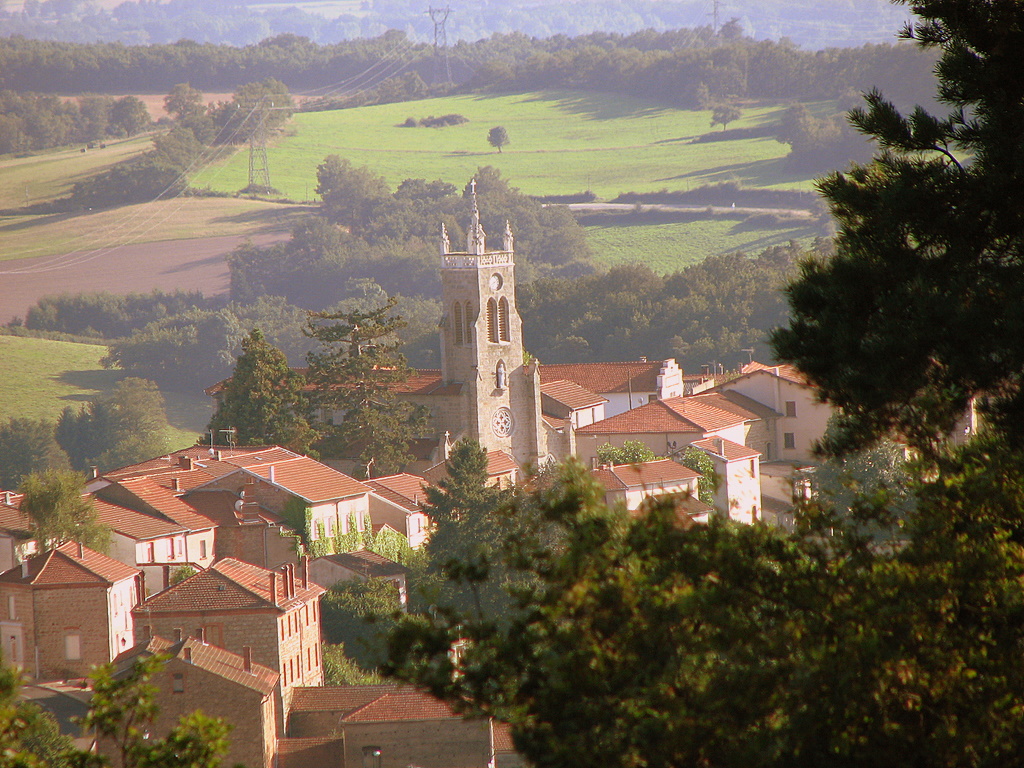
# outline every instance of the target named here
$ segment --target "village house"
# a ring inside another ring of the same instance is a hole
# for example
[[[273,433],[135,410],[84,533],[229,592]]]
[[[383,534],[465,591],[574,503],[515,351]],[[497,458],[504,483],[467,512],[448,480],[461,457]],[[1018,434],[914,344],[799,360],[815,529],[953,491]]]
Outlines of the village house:
[[[733,520],[750,524],[762,519],[762,503],[760,471],[760,452],[721,437],[714,436],[694,442],[693,446],[705,452],[711,459],[719,482],[715,494],[715,507]]]
[[[295,689],[289,714],[287,737],[280,740],[281,768],[365,766],[369,768],[406,768],[411,765],[421,768],[494,768],[497,756],[493,722],[486,719],[467,719],[453,712],[447,704],[414,688],[396,685],[332,686]]]
[[[237,654],[244,654],[244,648],[251,648],[252,660],[278,672],[283,704],[287,708],[291,689],[298,685],[321,685],[323,681],[321,642],[320,597],[326,591],[309,578],[308,561],[303,559],[299,567],[289,564],[275,571],[233,559],[222,559],[209,568],[149,598],[135,608],[136,642],[142,642],[153,637],[163,637],[174,642],[192,636]]]
[[[0,491],[0,572],[6,571],[38,550],[32,533],[31,524],[27,516],[20,511],[21,495],[8,491]]]
[[[240,655],[190,636],[174,642],[156,636],[141,643],[115,659],[115,675],[127,674],[137,659],[159,654],[169,657],[162,669],[153,676],[152,682],[157,688],[158,715],[150,727],[154,732],[162,734],[170,731],[183,715],[199,710],[208,716],[222,719],[231,725],[230,744],[223,765],[243,765],[249,768],[273,768],[276,764],[278,728],[281,708],[278,672],[253,660],[251,650],[245,646]],[[100,740],[97,752],[112,758],[116,755],[114,744]]]
[[[419,476],[407,473],[374,478],[364,481],[372,490],[369,499],[369,507],[375,534],[380,526],[386,525],[406,537],[411,548],[418,549],[425,544],[429,535],[429,518],[423,510],[425,479]]]
[[[646,500],[675,495],[690,500],[689,508],[694,522],[705,522],[712,509],[698,500],[700,473],[669,459],[662,459],[653,461],[622,465],[604,465],[591,470],[592,477],[605,489],[605,501],[610,506],[623,506],[627,511],[636,512]]]
[[[56,548],[31,555],[0,575],[0,629],[4,659],[20,667],[36,679],[83,678],[94,665],[107,663],[134,644],[133,608],[141,601],[143,591],[142,576],[139,570],[74,542],[68,542]]]
[[[377,553],[364,549],[350,552],[333,554],[311,559],[309,565],[310,578],[316,583],[327,589],[340,582],[353,580],[365,582],[371,579],[381,579],[392,583],[398,591],[401,605],[405,606],[408,600],[407,583],[408,568]]]

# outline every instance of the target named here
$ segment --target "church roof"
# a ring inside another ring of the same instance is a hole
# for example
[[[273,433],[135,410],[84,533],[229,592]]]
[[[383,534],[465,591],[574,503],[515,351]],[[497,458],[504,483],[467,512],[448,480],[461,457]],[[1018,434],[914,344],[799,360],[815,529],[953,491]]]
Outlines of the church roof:
[[[608,402],[607,398],[601,396],[570,381],[564,380],[557,380],[541,384],[541,393],[570,409],[575,410],[592,407]]]
[[[626,362],[558,364],[540,364],[541,384],[561,380],[570,381],[589,391],[600,394],[657,391],[657,378],[663,365],[663,361],[624,361]]]

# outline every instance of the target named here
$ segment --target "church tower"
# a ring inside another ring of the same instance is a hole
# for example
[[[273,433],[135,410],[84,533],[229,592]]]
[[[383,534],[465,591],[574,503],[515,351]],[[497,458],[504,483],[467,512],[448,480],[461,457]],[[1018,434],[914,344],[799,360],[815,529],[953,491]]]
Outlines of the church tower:
[[[521,319],[516,306],[514,268],[514,241],[510,226],[506,223],[501,250],[488,251],[477,204],[475,179],[470,184],[473,204],[471,221],[467,231],[465,252],[453,251],[444,225],[441,234],[441,270],[444,317],[441,330],[442,376],[447,383],[461,383],[467,411],[466,436],[478,440],[486,450],[502,450],[511,455],[521,464],[537,464],[542,456],[541,444],[539,372],[536,365],[525,366]]]

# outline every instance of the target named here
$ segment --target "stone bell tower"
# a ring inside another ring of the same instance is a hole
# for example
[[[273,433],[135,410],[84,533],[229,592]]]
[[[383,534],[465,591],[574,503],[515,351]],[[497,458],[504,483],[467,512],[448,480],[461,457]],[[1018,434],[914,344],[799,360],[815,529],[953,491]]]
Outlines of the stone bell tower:
[[[462,383],[466,410],[465,433],[488,450],[502,450],[510,454],[521,464],[536,464],[542,455],[541,442],[539,373],[536,365],[525,366],[521,319],[516,306],[514,267],[514,241],[510,226],[506,223],[501,250],[488,252],[477,203],[474,179],[470,184],[473,204],[472,217],[467,231],[465,252],[452,251],[446,229],[442,224],[441,241],[441,272],[444,312],[441,331],[442,377],[447,383]]]

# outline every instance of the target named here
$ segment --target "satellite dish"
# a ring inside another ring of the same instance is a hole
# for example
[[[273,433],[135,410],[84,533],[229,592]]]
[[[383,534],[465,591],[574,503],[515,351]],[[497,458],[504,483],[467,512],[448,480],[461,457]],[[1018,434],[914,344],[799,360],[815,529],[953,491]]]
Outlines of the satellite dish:
[[[244,505],[244,503],[242,499],[238,499],[234,504],[234,509],[237,511],[241,511],[241,510]]]

